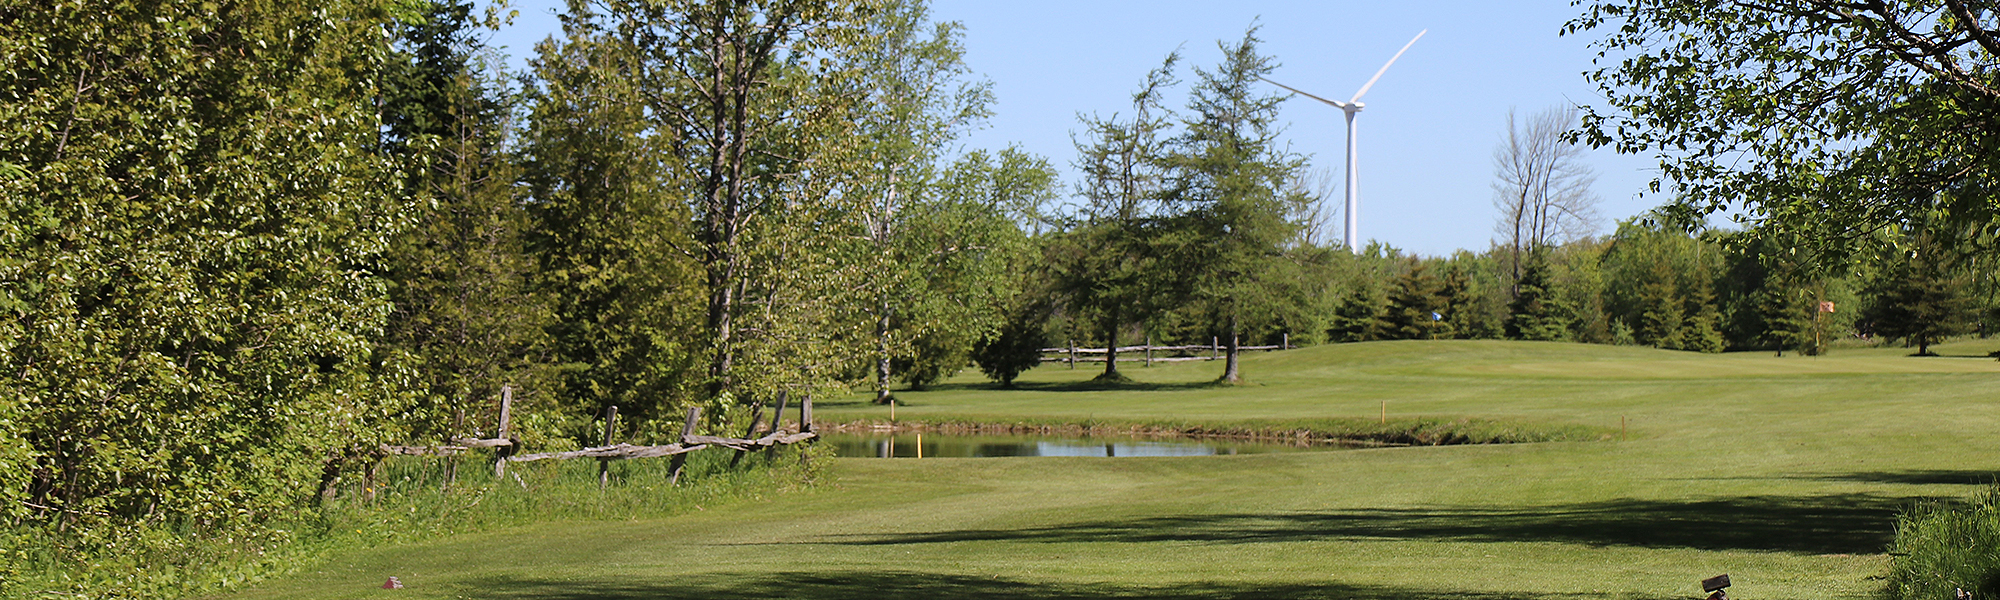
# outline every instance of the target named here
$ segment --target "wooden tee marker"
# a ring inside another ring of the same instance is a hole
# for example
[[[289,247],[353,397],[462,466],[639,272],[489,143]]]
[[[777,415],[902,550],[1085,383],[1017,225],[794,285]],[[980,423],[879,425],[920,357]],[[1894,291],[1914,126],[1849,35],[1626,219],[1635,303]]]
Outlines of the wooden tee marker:
[[[1728,600],[1725,589],[1731,585],[1730,577],[1725,573],[1712,578],[1702,580],[1701,584],[1704,592],[1713,592],[1708,598],[1711,600]]]

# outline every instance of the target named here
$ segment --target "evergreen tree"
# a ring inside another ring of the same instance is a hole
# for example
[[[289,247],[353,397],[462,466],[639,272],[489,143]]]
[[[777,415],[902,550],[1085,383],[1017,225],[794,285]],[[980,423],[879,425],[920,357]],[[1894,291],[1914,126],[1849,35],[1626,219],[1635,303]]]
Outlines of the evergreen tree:
[[[1350,290],[1337,306],[1328,335],[1335,342],[1357,342],[1381,339],[1381,325],[1385,303],[1368,284]]]
[[[983,373],[1000,383],[1003,388],[1013,388],[1015,379],[1019,374],[1040,365],[1042,350],[1048,343],[1046,328],[1051,307],[1045,300],[1039,299],[1032,293],[1024,293],[1016,299],[1016,305],[1008,308],[1006,319],[998,330],[981,339],[974,347],[972,357]]]
[[[1442,281],[1428,272],[1427,266],[1419,261],[1398,278],[1396,289],[1390,294],[1384,329],[1389,339],[1438,339],[1452,337],[1452,324],[1442,321],[1442,311],[1448,310]]]
[[[1653,268],[1647,281],[1639,286],[1638,306],[1640,307],[1639,324],[1634,334],[1640,343],[1664,349],[1681,350],[1685,339],[1682,329],[1686,325],[1685,310],[1686,302],[1681,297],[1675,281],[1675,274],[1667,263],[1661,262]]]
[[[1072,255],[1077,260],[1063,266],[1063,287],[1077,308],[1089,314],[1096,333],[1108,349],[1101,381],[1124,381],[1118,370],[1119,335],[1128,324],[1155,318],[1160,297],[1173,295],[1173,269],[1159,260],[1164,212],[1161,204],[1168,174],[1164,164],[1172,114],[1162,103],[1162,94],[1177,82],[1172,72],[1180,57],[1177,51],[1150,73],[1132,99],[1133,115],[1129,119],[1084,117],[1088,137],[1076,141],[1079,157],[1076,165],[1085,177],[1078,190],[1088,203],[1082,207],[1083,225],[1069,239],[1082,247]]]
[[[1190,261],[1196,295],[1219,321],[1214,329],[1228,348],[1222,382],[1241,382],[1238,346],[1246,320],[1267,317],[1266,281],[1286,242],[1296,239],[1298,225],[1287,219],[1289,205],[1284,196],[1304,160],[1279,146],[1277,114],[1284,95],[1258,96],[1259,79],[1275,68],[1275,60],[1259,53],[1255,27],[1236,44],[1220,44],[1225,59],[1214,70],[1196,69],[1197,79],[1188,105],[1191,115],[1172,161],[1177,179],[1173,195],[1188,208],[1184,223],[1192,232],[1182,250],[1196,257]]]
[[[1971,316],[1971,301],[1965,293],[1969,278],[1957,268],[1950,251],[1937,235],[1928,232],[1915,235],[1909,250],[1896,253],[1870,287],[1871,304],[1862,316],[1876,334],[1904,340],[1907,345],[1916,345],[1920,356],[1930,355],[1928,347],[1949,336],[1963,332]]]
[[[582,2],[573,2],[564,19],[565,40],[543,42],[531,64],[538,82],[525,143],[529,226],[524,241],[536,262],[534,289],[552,299],[554,322],[548,327],[553,357],[562,368],[560,394],[572,415],[599,415],[607,405],[618,405],[627,423],[675,413],[694,397],[691,381],[700,353],[700,274],[678,249],[692,247],[686,205],[674,192],[656,137],[647,135],[646,109],[630,79],[621,73],[633,52],[604,29],[607,25]]]
[[[1685,298],[1687,306],[1683,313],[1689,316],[1681,328],[1680,348],[1688,350],[1709,353],[1721,353],[1726,347],[1720,328],[1720,313],[1715,303],[1711,285],[1706,275],[1690,274],[1694,282],[1693,291]]]
[[[1762,331],[1759,339],[1781,355],[1787,349],[1796,349],[1807,354],[1817,354],[1817,348],[1813,347],[1813,313],[1817,310],[1810,298],[1800,294],[1798,290],[1773,280],[1758,292],[1756,310],[1761,319]]]
[[[405,416],[417,441],[433,442],[495,425],[502,385],[523,387],[522,399],[549,397],[544,356],[550,314],[542,298],[527,291],[532,265],[522,246],[522,233],[528,222],[516,184],[522,172],[511,151],[513,98],[504,81],[483,71],[485,55],[470,1],[432,0],[423,19],[399,25],[398,51],[386,65],[383,99],[384,147],[403,164],[404,190],[411,196],[410,225],[389,246],[387,278],[394,309],[384,337],[386,351],[404,353],[417,367],[423,402]]]
[[[1466,260],[1456,257],[1448,265],[1442,278],[1439,293],[1441,305],[1437,312],[1443,325],[1451,330],[1449,336],[1459,339],[1471,339],[1480,337],[1478,313],[1475,307],[1478,297],[1471,278],[1467,273]]]
[[[1549,275],[1550,267],[1544,252],[1535,252],[1530,255],[1517,286],[1518,291],[1510,307],[1507,334],[1510,339],[1552,341],[1565,340],[1569,334],[1569,327],[1573,317],[1573,309],[1552,286]]]

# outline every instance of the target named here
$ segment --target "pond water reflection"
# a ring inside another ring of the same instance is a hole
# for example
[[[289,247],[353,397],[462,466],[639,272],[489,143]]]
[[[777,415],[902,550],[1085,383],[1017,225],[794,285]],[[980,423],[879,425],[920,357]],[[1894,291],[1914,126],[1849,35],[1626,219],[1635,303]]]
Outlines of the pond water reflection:
[[[1253,454],[1334,449],[1350,446],[1332,445],[1303,446],[1252,442],[1244,440],[1219,439],[1102,437],[1059,437],[1024,435],[957,435],[932,433],[829,433],[822,436],[821,443],[832,445],[841,457],[860,458],[937,458],[1054,456],[1077,457],[1155,457]]]

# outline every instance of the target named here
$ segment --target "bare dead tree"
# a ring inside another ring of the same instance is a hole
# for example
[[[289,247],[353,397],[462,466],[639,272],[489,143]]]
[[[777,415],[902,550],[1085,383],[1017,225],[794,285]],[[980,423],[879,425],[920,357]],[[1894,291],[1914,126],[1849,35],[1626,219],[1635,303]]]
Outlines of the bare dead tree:
[[[1597,175],[1583,160],[1583,147],[1562,139],[1569,126],[1579,122],[1579,111],[1573,107],[1555,107],[1537,113],[1521,123],[1513,110],[1508,111],[1506,137],[1496,146],[1493,157],[1495,169],[1494,204],[1499,213],[1495,230],[1509,248],[1512,278],[1519,280],[1522,253],[1565,243],[1591,234],[1600,223],[1596,208],[1601,198],[1590,189]]]
[[[1299,242],[1307,246],[1318,246],[1326,240],[1327,228],[1338,221],[1339,207],[1331,204],[1328,200],[1337,198],[1339,176],[1333,168],[1316,165],[1291,182],[1291,193],[1286,194],[1288,217],[1291,221],[1300,224]]]

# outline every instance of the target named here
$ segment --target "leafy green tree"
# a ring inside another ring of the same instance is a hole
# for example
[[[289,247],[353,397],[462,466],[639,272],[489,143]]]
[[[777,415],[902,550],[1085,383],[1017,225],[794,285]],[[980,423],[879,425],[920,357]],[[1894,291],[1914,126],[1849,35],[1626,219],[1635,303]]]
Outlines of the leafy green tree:
[[[982,150],[968,153],[953,164],[939,184],[930,188],[936,198],[912,205],[898,266],[916,278],[898,301],[905,308],[897,328],[915,341],[899,369],[906,384],[923,387],[953,374],[970,363],[975,344],[998,333],[1023,281],[1032,252],[1030,241],[1010,214],[1010,207],[1037,206],[1055,195],[1053,169],[1046,160],[1009,147],[992,156]]]
[[[873,362],[877,403],[887,403],[895,371],[921,386],[964,364],[971,344],[994,320],[986,295],[961,297],[955,302],[945,296],[984,289],[966,279],[991,279],[984,270],[947,267],[958,259],[981,254],[969,248],[994,248],[981,234],[996,226],[1012,229],[1000,206],[968,213],[975,206],[938,189],[941,157],[959,135],[978,125],[990,112],[990,83],[968,79],[958,23],[930,24],[925,3],[911,0],[887,1],[865,24],[876,42],[853,52],[867,101],[858,104],[852,114],[864,147],[863,175],[848,190],[862,194],[872,252],[867,285],[874,295],[869,312],[874,335]],[[960,240],[963,244],[937,243],[940,227],[957,234],[973,233],[977,238]],[[963,266],[1004,265],[1005,260],[971,262]],[[989,170],[981,153],[977,168]]]
[[[866,240],[865,200],[870,197],[868,139],[860,134],[872,51],[885,45],[894,27],[877,27],[870,18],[897,14],[857,0],[612,0],[594,3],[606,13],[608,39],[624,49],[609,72],[631,86],[631,105],[671,196],[685,201],[692,221],[691,244],[678,247],[701,274],[702,320],[693,333],[702,355],[702,396],[713,401],[738,394],[743,383],[768,388],[827,381],[849,365],[861,340],[827,336],[864,301],[868,248],[846,240]]]
[[[1659,186],[1672,185],[1677,197],[1666,209],[1685,223],[1726,207],[1739,207],[1751,220],[1799,242],[1801,251],[1831,265],[1865,248],[1872,233],[1892,224],[1916,225],[1939,207],[1951,223],[1981,226],[1989,239],[1995,210],[1987,194],[1953,194],[1939,206],[1938,192],[1994,181],[2000,156],[2000,93],[1989,76],[2000,64],[1989,6],[1961,2],[1855,3],[1832,0],[1738,4],[1720,12],[1713,1],[1598,0],[1583,4],[1585,13],[1565,26],[1565,34],[1595,34],[1604,66],[1587,74],[1610,100],[1602,111],[1588,114],[1582,136],[1590,143],[1629,153],[1654,153],[1662,165]]]
[[[341,461],[399,436],[403,366],[374,352],[389,310],[381,276],[383,254],[404,213],[378,143],[377,70],[388,50],[382,34],[395,6],[385,2],[294,3],[245,0],[223,8],[195,3],[0,3],[0,55],[15,57],[0,75],[0,160],[20,168],[0,181],[0,376],[1,401],[0,514],[115,537],[140,521],[185,523],[196,531],[263,520],[309,506],[325,475],[341,473]]]
[[[1289,203],[1283,196],[1304,166],[1304,159],[1278,146],[1277,112],[1286,95],[1257,96],[1258,79],[1276,67],[1274,59],[1258,53],[1256,30],[1253,26],[1237,44],[1219,44],[1225,57],[1213,70],[1197,68],[1188,108],[1190,115],[1172,161],[1176,174],[1174,198],[1186,206],[1186,225],[1193,232],[1183,249],[1193,255],[1196,296],[1216,315],[1219,335],[1229,347],[1221,382],[1241,382],[1238,346],[1246,319],[1261,317],[1269,305],[1265,285],[1284,245],[1297,238],[1299,225],[1287,219]]]

